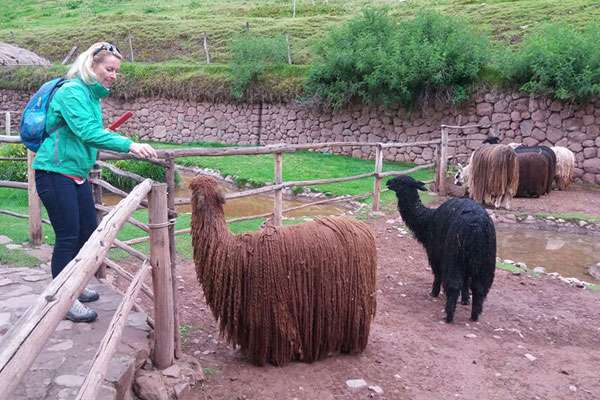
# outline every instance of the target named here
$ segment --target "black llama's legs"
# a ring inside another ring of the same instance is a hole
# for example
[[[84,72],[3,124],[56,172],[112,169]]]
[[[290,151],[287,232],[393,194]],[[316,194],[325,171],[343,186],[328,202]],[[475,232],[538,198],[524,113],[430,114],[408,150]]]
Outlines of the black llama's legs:
[[[471,320],[473,321],[477,321],[480,314],[482,313],[483,303],[485,297],[482,290],[476,288],[472,288],[473,300],[472,308],[471,313]]]
[[[432,288],[431,293],[430,293],[432,297],[438,297],[441,287],[441,275],[440,277],[437,273],[435,276],[434,274],[434,280]]]
[[[445,312],[446,310],[446,322],[450,324],[453,320],[456,306],[459,295],[460,289],[458,288],[452,288],[449,287],[445,288],[446,297],[447,297]]]
[[[461,291],[461,304],[464,305],[468,305],[469,303],[469,281],[470,281],[469,277],[465,274],[463,285]]]

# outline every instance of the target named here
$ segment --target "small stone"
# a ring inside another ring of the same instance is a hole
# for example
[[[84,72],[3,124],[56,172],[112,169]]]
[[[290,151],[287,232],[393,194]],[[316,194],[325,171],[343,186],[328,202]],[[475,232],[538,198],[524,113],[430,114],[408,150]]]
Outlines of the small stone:
[[[12,242],[12,239],[4,235],[0,235],[0,245],[3,245],[8,244]]]
[[[533,270],[534,273],[541,274],[546,272],[544,271],[546,271],[544,267],[535,267]]]
[[[384,392],[382,388],[379,386],[375,385],[373,386],[369,386],[368,389],[373,392],[379,395],[382,395]]]
[[[190,392],[190,387],[189,383],[185,382],[182,382],[175,385],[174,390],[176,398],[179,399],[183,398],[186,394]]]
[[[395,373],[394,378],[399,379],[401,379],[401,375],[397,374],[396,375]]]
[[[470,334],[466,334],[465,337],[466,338],[477,338],[477,335],[472,333],[468,333]]]
[[[354,389],[360,389],[366,387],[367,385],[366,381],[363,379],[351,379],[346,381],[346,384],[349,388]]]
[[[0,279],[0,287],[6,286],[14,283],[15,282],[10,279],[6,278],[2,278],[4,279]]]
[[[181,370],[179,366],[175,364],[171,366],[161,371],[164,376],[170,377],[177,378],[181,376]]]
[[[498,340],[502,339],[501,336],[496,335],[492,335],[493,338]]]
[[[538,359],[534,356],[528,353],[527,352],[524,356],[530,361],[532,362],[536,360]]]
[[[32,275],[24,276],[23,279],[24,280],[28,282],[36,282],[44,280],[51,278],[45,274],[43,275]]]
[[[13,250],[22,249],[22,245],[18,244],[14,244],[10,243],[8,244],[6,244],[6,248],[10,250]]]
[[[574,385],[569,385],[569,390],[573,392],[576,392],[577,391],[577,387]]]

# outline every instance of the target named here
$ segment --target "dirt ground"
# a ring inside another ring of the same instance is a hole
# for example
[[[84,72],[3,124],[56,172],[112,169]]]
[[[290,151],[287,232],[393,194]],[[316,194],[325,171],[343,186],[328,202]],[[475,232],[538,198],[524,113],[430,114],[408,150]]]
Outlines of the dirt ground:
[[[433,278],[423,249],[411,236],[400,234],[397,212],[369,221],[376,236],[378,251],[378,307],[367,348],[361,355],[338,355],[310,364],[296,362],[283,367],[256,367],[247,362],[240,353],[221,341],[213,316],[205,303],[192,264],[180,264],[178,286],[181,322],[184,326],[184,351],[197,357],[204,367],[207,382],[195,388],[185,399],[299,399],[451,399],[600,399],[600,383],[596,369],[600,364],[600,294],[570,286],[548,276],[534,277],[497,270],[494,284],[488,296],[479,323],[469,322],[470,306],[458,305],[454,324],[443,323],[445,298],[434,299],[428,295]],[[541,199],[516,199],[513,206],[518,211],[578,211],[597,214],[600,209],[600,190],[576,187],[566,192],[555,192]],[[364,379],[368,386],[378,386],[384,393],[378,394],[371,388],[351,389],[345,384],[348,379]]]

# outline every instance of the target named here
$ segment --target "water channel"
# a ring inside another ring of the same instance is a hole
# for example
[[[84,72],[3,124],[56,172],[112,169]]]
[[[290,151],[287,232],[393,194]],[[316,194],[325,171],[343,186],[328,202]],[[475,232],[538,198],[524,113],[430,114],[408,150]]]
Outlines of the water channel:
[[[508,259],[518,262],[524,262],[530,269],[541,266],[545,268],[547,272],[557,272],[566,277],[572,277],[589,282],[596,283],[600,282],[587,273],[589,267],[600,262],[600,241],[597,235],[583,235],[534,229],[518,224],[512,226],[497,226],[497,256],[503,259]],[[268,213],[273,210],[273,197],[268,195],[258,195],[254,196],[228,200],[225,206],[226,219]],[[312,217],[343,214],[347,209],[339,205],[326,204],[308,207],[285,214],[286,217]],[[187,198],[191,196],[188,186],[192,177],[182,174],[182,182],[176,193],[177,198]],[[119,201],[119,197],[105,193],[103,199],[105,204],[113,204]],[[298,200],[284,200],[284,209],[306,203]],[[177,207],[179,213],[191,212],[190,205]],[[236,190],[223,185],[225,191]]]

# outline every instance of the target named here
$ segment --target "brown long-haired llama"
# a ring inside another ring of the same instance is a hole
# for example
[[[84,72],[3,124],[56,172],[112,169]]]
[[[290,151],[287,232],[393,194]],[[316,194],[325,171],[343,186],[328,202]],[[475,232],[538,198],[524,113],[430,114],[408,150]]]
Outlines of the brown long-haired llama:
[[[335,352],[352,353],[361,352],[367,345],[371,322],[376,312],[376,250],[374,238],[367,225],[358,221],[342,218],[325,218],[295,226],[279,227],[268,225],[262,231],[237,235],[231,234],[227,227],[223,210],[225,200],[214,178],[198,175],[190,185],[192,192],[192,217],[191,228],[197,277],[203,289],[206,300],[219,324],[221,334],[234,346],[239,345],[243,353],[255,364],[264,365],[266,361],[278,366],[293,360],[312,362]]]
[[[511,199],[516,195],[519,181],[519,167],[517,157],[515,152],[510,146],[501,144],[486,144],[476,150],[472,155],[470,165],[470,173],[468,179],[468,188],[470,196],[478,203],[490,205],[495,207],[510,208]]]

